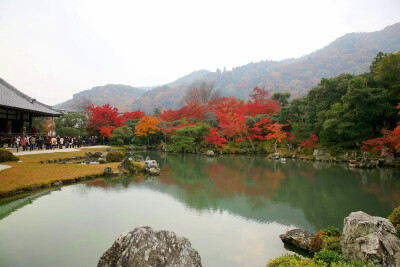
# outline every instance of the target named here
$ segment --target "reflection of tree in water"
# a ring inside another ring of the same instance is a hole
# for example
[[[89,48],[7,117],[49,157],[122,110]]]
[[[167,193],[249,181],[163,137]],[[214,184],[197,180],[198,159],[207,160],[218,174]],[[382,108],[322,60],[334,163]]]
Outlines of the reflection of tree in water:
[[[53,191],[58,190],[60,189],[49,189],[51,190],[47,190],[30,195],[22,197],[17,197],[19,198],[9,200],[5,199],[0,202],[0,220],[8,216],[15,211],[16,211],[27,205],[31,204],[37,199],[43,196],[50,194]]]
[[[156,159],[161,166],[161,175],[153,182],[142,183],[143,186],[166,193],[183,202],[188,206],[198,210],[225,210],[248,219],[265,222],[270,221],[276,221],[283,224],[293,224],[313,230],[319,229],[331,225],[341,227],[344,219],[352,211],[362,210],[373,215],[386,217],[396,205],[400,204],[400,188],[399,171],[394,169],[354,170],[349,170],[346,165],[323,163],[316,163],[289,160],[286,164],[256,156],[251,157],[231,155],[232,156],[215,157],[211,162],[207,157],[194,155],[169,155],[163,158],[154,154],[149,154],[152,159]],[[101,188],[105,190],[123,190],[147,179],[144,175],[115,178],[102,178],[75,185],[72,192],[83,197],[88,194],[91,188]],[[29,204],[30,199],[20,201],[23,205]],[[21,206],[16,202],[16,206]]]
[[[190,155],[192,154],[187,155],[183,154],[184,155],[173,156],[167,158],[168,164],[168,168],[174,176],[174,179],[183,183],[190,183],[194,184],[201,183],[205,182],[209,180],[209,174],[206,169],[207,165],[208,165],[207,161],[205,157],[201,157],[197,155]],[[164,168],[162,171],[162,177],[164,174]]]
[[[400,184],[386,190],[378,192],[374,192],[366,189],[378,185],[382,189],[378,173],[374,174],[374,170],[365,170],[361,172],[351,172],[340,166],[331,164],[319,165],[317,171],[312,164],[303,163],[305,164],[296,165],[302,169],[294,168],[290,172],[289,179],[283,182],[281,187],[275,195],[274,201],[290,203],[292,206],[301,208],[309,221],[314,224],[317,228],[322,228],[331,225],[342,227],[344,217],[348,216],[350,212],[361,210],[374,215],[386,217],[390,213],[392,204],[395,199],[391,198],[383,201],[379,197],[380,193],[387,195],[395,192],[399,193]],[[310,183],[311,173],[315,173],[313,183]],[[366,181],[364,177],[368,177]]]
[[[179,156],[168,156],[168,170],[158,179],[165,185],[177,185],[184,192],[180,192],[178,197],[191,207],[213,209],[228,207],[231,212],[250,215],[245,209],[250,209],[256,212],[270,212],[271,207],[265,209],[269,202],[288,204],[294,208],[302,210],[308,221],[318,229],[331,225],[342,226],[343,220],[352,211],[362,210],[374,215],[385,216],[390,212],[393,203],[397,202],[400,185],[386,186],[394,181],[380,178],[383,177],[390,177],[394,170],[365,170],[361,172],[355,172],[349,171],[347,165],[293,161],[283,164],[278,161],[270,161],[260,157],[227,156],[217,157],[210,163],[206,157],[195,157],[190,155],[185,157]],[[242,207],[237,203],[235,208],[227,203],[231,200],[236,200],[243,195],[247,204]],[[251,216],[263,217],[253,213]],[[380,190],[375,190],[377,184]]]
[[[400,205],[400,179],[397,178],[400,177],[400,173],[397,169],[393,169],[383,168],[385,169],[378,168],[380,169],[367,170],[363,170],[357,169],[352,171],[357,172],[363,177],[363,185],[362,189],[367,192],[373,193],[382,202],[390,203],[392,209]]]

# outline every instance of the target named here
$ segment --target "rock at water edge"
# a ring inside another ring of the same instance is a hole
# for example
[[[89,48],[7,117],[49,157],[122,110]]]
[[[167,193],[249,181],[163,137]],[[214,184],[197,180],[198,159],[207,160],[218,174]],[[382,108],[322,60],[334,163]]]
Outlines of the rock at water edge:
[[[289,231],[285,234],[283,234],[279,236],[282,241],[293,245],[310,253],[314,252],[312,248],[311,247],[311,241],[314,235],[308,231],[307,230],[299,229],[294,229]]]
[[[157,230],[147,226],[136,228],[129,232],[121,234],[113,244],[100,258],[98,264],[99,267],[118,266],[135,266],[139,267],[156,266],[202,266],[199,253],[191,247],[190,241],[186,238],[177,236],[174,232],[162,230]]]
[[[341,242],[343,258],[347,261],[360,261],[364,263],[368,263],[377,265],[392,266],[400,266],[400,239],[396,234],[396,230],[389,220],[385,218],[371,216],[361,211],[356,212],[352,212],[349,216],[345,218],[342,238]]]

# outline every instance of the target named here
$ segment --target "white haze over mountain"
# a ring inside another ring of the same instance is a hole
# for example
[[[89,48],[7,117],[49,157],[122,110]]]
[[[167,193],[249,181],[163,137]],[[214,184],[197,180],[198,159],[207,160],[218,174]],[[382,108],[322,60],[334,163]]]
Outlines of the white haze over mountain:
[[[25,93],[47,104],[56,104],[71,98],[72,94],[95,86],[112,83],[136,86],[159,85],[170,82],[195,70],[204,69],[213,70],[238,66],[267,59],[278,60],[305,55],[326,45],[346,33],[376,31],[400,21],[400,0],[319,1],[253,1],[249,0],[237,1],[176,1],[120,1],[74,0],[57,1],[51,0],[0,0],[0,77],[4,79]]]

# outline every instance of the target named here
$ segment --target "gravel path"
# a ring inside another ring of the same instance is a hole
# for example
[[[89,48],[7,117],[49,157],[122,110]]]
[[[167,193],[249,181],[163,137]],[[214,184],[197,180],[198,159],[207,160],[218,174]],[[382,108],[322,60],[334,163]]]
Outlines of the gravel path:
[[[65,149],[56,149],[48,150],[42,149],[44,150],[25,151],[16,153],[14,153],[14,155],[19,156],[23,155],[40,154],[52,153],[61,152],[73,152],[80,151],[79,149],[69,148]],[[92,146],[90,147],[86,147],[89,148],[106,148],[110,146]],[[85,146],[84,148],[86,148]]]
[[[13,166],[5,165],[0,165],[0,171],[7,169],[12,167]]]

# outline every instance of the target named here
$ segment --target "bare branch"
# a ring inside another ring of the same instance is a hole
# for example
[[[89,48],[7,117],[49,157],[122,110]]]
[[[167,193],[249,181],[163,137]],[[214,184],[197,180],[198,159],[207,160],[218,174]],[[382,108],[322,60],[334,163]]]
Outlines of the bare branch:
[[[211,82],[202,81],[198,82],[194,82],[188,89],[185,93],[183,97],[183,98],[185,105],[195,102],[204,107],[206,106],[211,102],[219,98],[220,94],[219,90],[215,90],[215,82],[213,81]]]

